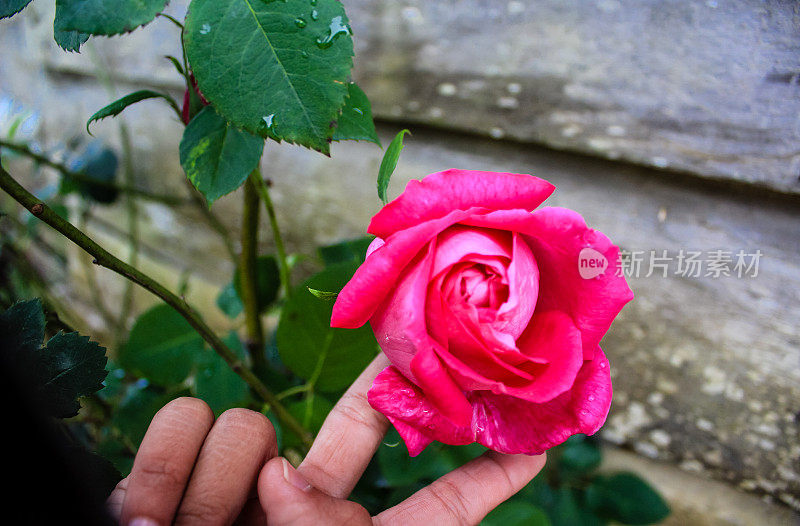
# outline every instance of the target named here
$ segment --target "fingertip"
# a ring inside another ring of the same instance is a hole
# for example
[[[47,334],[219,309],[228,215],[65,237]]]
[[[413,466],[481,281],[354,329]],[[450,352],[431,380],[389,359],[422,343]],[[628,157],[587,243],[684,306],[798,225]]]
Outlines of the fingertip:
[[[155,420],[157,416],[166,414],[175,415],[179,415],[184,418],[193,420],[199,422],[204,422],[213,423],[214,419],[214,415],[213,411],[206,402],[198,398],[188,397],[180,397],[170,401],[159,410],[153,420]]]
[[[504,468],[512,484],[521,487],[525,485],[541,471],[545,464],[547,456],[545,452],[538,455],[514,454],[506,454],[493,451],[489,451],[484,454],[490,457]]]
[[[218,426],[227,433],[242,434],[246,434],[249,438],[249,442],[263,445],[265,451],[265,458],[271,458],[277,454],[277,439],[276,432],[273,425],[267,417],[259,412],[244,408],[234,408],[223,412],[217,420],[216,426]]]

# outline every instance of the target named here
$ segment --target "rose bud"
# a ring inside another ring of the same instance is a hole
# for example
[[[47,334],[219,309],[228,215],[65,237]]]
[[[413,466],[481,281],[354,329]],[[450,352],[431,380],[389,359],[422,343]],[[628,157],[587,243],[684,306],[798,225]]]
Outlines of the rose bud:
[[[376,236],[363,263],[337,297],[330,325],[353,329],[369,321],[380,346],[392,364],[377,376],[368,394],[369,403],[391,420],[414,457],[434,440],[455,446],[475,442],[502,453],[537,455],[577,433],[593,434],[602,426],[608,414],[612,393],[608,362],[598,344],[619,312],[634,296],[618,268],[619,249],[603,234],[589,228],[576,211],[554,207],[537,208],[555,189],[549,182],[529,175],[459,170],[446,170],[409,183],[403,193],[373,216],[368,231]],[[585,248],[594,256],[591,273],[581,272]]]

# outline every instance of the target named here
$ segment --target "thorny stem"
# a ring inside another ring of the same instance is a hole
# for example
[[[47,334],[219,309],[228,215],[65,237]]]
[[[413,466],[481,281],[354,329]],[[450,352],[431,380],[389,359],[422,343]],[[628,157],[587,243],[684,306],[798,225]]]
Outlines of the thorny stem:
[[[264,352],[265,340],[259,310],[257,291],[257,270],[256,266],[258,246],[259,203],[253,182],[247,180],[244,186],[244,197],[242,217],[241,240],[242,249],[239,267],[240,290],[245,313],[246,343],[255,371],[263,371],[266,365]]]
[[[277,221],[276,211],[272,202],[268,186],[262,177],[259,168],[251,173],[249,181],[253,183],[259,195],[264,202],[269,219],[278,255],[278,260],[281,283],[284,290],[284,296],[288,299],[291,294],[290,272],[284,242]]]
[[[95,258],[96,264],[107,268],[136,283],[160,298],[176,310],[251,388],[263,401],[270,405],[279,419],[309,447],[313,441],[312,434],[296,420],[265,385],[207,325],[196,310],[185,301],[139,270],[118,259],[73,225],[59,216],[50,208],[25,189],[0,165],[0,188],[7,193],[35,216],[59,232]]]

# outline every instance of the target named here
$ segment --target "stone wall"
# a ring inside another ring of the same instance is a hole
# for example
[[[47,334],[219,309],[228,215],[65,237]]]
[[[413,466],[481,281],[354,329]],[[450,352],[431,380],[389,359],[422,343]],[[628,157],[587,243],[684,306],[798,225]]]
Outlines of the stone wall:
[[[449,167],[534,173],[555,183],[557,191],[547,204],[572,207],[626,250],[644,256],[640,275],[629,280],[636,295],[604,341],[615,383],[614,407],[602,434],[606,441],[658,462],[646,464],[723,482],[734,497],[739,489],[800,510],[800,301],[800,244],[797,173],[800,168],[798,6],[789,2],[482,2],[345,2],[353,24],[357,50],[355,78],[371,97],[385,143],[401,124],[412,130],[389,192],[396,197],[408,180]],[[163,54],[176,54],[174,27],[161,19],[125,38],[93,39],[82,55],[65,55],[50,42],[51,7],[37,1],[15,20],[0,22],[0,94],[41,112],[39,135],[47,145],[71,135],[81,136],[85,118],[111,99],[94,77],[99,63],[111,66],[121,93],[144,86],[179,87]],[[334,144],[331,159],[296,147],[268,143],[262,169],[274,180],[275,199],[291,250],[311,255],[316,245],[361,235],[378,206],[374,181],[382,151],[363,143]],[[162,277],[190,271],[190,298],[220,328],[227,323],[213,305],[214,291],[229,279],[231,268],[219,240],[203,226],[193,209],[142,203],[143,262]],[[182,126],[155,102],[145,102],[124,113],[134,134],[139,185],[157,192],[186,192],[176,154]],[[757,276],[718,276],[679,276],[676,258],[680,251],[701,251],[706,261],[713,251],[761,253]],[[89,225],[94,235],[121,254],[125,238],[108,224],[121,223],[122,207],[110,207]],[[67,304],[91,305],[77,266],[68,285],[59,288]],[[213,206],[235,233],[241,198],[237,192]],[[658,267],[646,278],[651,250],[672,257],[665,278]],[[99,274],[110,306],[120,293],[115,276]],[[92,129],[116,142],[116,123],[103,121]],[[89,308],[79,308],[88,314],[80,326],[103,330]],[[776,524],[790,516],[776,507]],[[183,3],[174,1],[170,7],[180,16]],[[142,293],[138,308],[154,300]],[[271,250],[266,232],[262,250]]]

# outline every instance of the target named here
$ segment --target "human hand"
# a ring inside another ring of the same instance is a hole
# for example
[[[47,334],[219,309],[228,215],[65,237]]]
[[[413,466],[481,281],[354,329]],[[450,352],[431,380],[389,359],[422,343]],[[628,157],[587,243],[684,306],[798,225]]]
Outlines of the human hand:
[[[212,411],[200,399],[182,398],[170,402],[155,416],[139,449],[131,474],[120,483],[109,498],[108,505],[123,526],[148,526],[174,524],[240,524],[299,525],[310,524],[383,525],[476,524],[490,511],[525,486],[543,468],[545,456],[508,455],[490,451],[439,479],[399,504],[373,517],[361,506],[346,499],[377,449],[390,423],[368,405],[366,394],[375,376],[389,364],[381,353],[367,368],[342,397],[328,416],[307,456],[296,470],[277,453],[274,429],[264,415],[244,409],[234,409],[224,413],[214,423]]]

